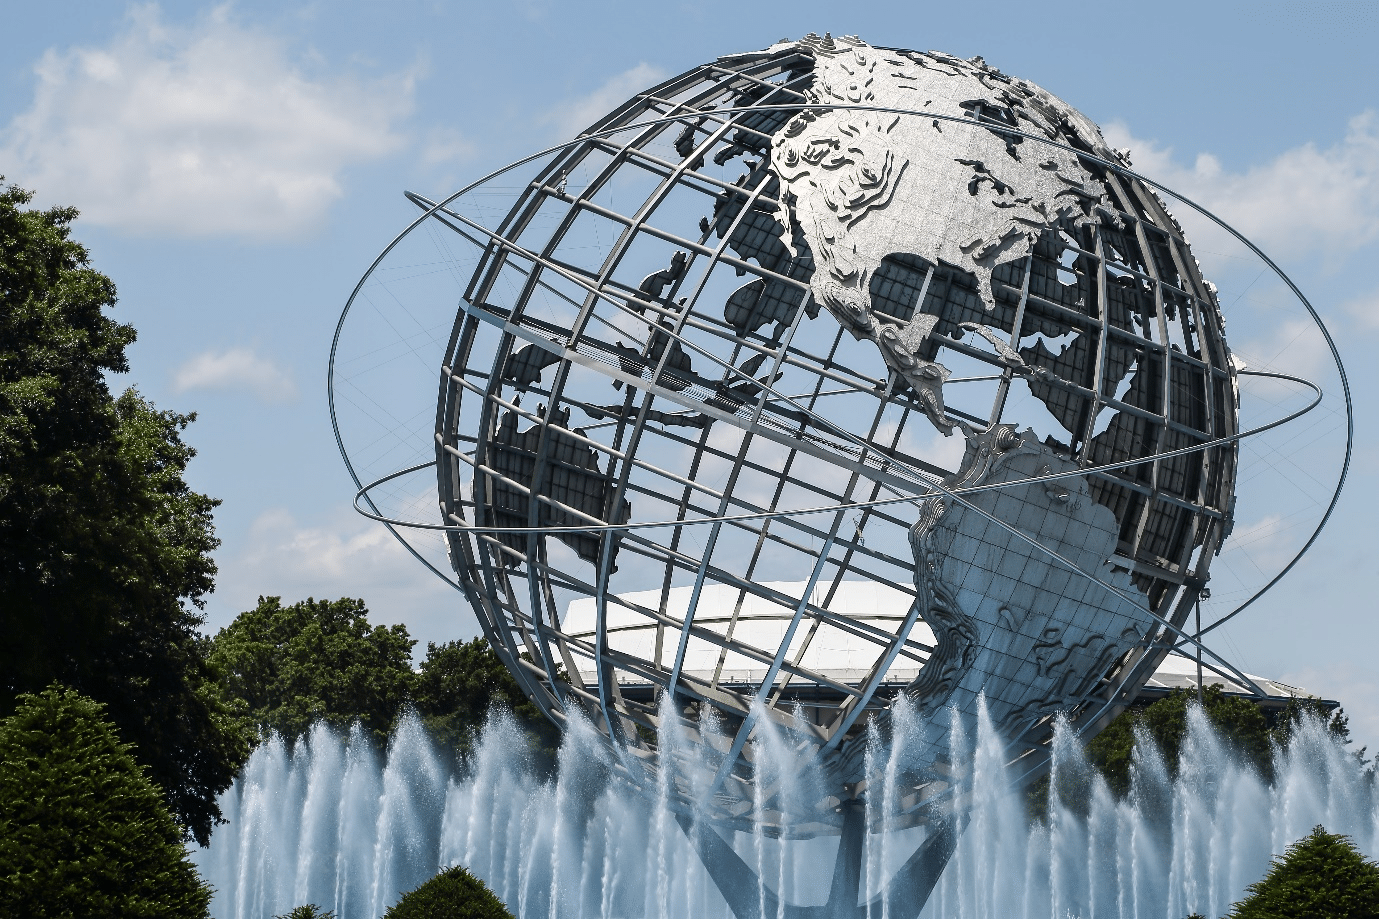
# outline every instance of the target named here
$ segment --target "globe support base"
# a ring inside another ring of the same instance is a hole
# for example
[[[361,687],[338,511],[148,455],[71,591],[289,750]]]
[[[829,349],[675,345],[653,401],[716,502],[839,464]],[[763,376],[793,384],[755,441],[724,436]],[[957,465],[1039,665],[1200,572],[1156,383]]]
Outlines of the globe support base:
[[[820,906],[781,904],[779,898],[762,884],[759,876],[717,831],[694,823],[687,815],[677,815],[677,820],[736,919],[767,919],[783,916],[787,919],[862,919],[880,911],[884,900],[891,919],[917,919],[956,847],[958,831],[949,823],[941,826],[924,841],[877,895],[863,903],[862,894],[865,821],[864,804],[855,800],[847,806],[827,904]]]

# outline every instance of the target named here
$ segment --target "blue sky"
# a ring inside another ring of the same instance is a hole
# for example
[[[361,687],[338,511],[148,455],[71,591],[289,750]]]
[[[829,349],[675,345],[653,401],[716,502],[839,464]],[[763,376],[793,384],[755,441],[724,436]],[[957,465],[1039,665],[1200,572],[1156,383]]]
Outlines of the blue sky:
[[[327,350],[339,309],[372,257],[416,213],[403,189],[439,197],[512,159],[568,137],[639,89],[718,56],[813,32],[857,33],[872,43],[973,55],[1044,86],[1085,112],[1134,155],[1135,167],[1211,207],[1263,246],[1319,307],[1340,343],[1357,399],[1357,450],[1344,506],[1312,555],[1273,594],[1226,629],[1220,648],[1249,671],[1297,683],[1346,702],[1361,740],[1379,747],[1379,630],[1374,523],[1379,504],[1374,350],[1379,340],[1379,207],[1379,78],[1373,66],[1379,3],[1166,3],[1136,7],[1084,3],[580,4],[519,0],[509,3],[239,3],[226,6],[4,3],[5,53],[0,62],[0,174],[38,192],[40,204],[71,203],[84,211],[76,232],[121,290],[117,316],[140,330],[127,381],[163,407],[200,413],[188,437],[200,452],[190,471],[194,486],[225,501],[218,514],[220,576],[207,627],[219,628],[263,594],[365,597],[380,621],[403,621],[421,641],[473,636],[478,626],[462,601],[403,554],[385,531],[350,511],[352,486],[336,453],[323,396]],[[1236,533],[1260,572],[1294,551],[1307,526],[1283,526],[1266,489],[1253,489]],[[1293,334],[1292,319],[1239,332],[1269,366],[1331,381],[1317,337]],[[1329,425],[1307,427],[1280,441],[1279,477],[1323,480],[1336,445],[1334,411]],[[1314,481],[1299,492],[1314,499],[1325,491]]]

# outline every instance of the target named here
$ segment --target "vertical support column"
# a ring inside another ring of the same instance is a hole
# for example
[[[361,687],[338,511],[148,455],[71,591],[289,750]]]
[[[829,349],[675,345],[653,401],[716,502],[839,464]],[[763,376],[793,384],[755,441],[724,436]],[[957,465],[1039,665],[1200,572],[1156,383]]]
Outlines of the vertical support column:
[[[1197,686],[1196,694],[1199,707],[1203,702],[1203,674],[1202,651],[1201,645],[1199,643],[1196,648]],[[1195,600],[1195,621],[1196,629],[1193,637],[1199,641],[1202,633],[1201,616],[1201,601],[1206,590],[1205,588],[1198,588]]]
[[[697,825],[687,815],[677,814],[676,820],[697,851],[710,877],[737,919],[773,919],[780,912],[777,897],[768,890],[763,889],[759,878],[752,869],[712,827]],[[765,915],[761,915],[764,901]]]
[[[863,916],[863,908],[857,903],[861,899],[862,861],[866,825],[864,800],[853,796],[842,803],[843,820],[841,837],[834,868],[829,897],[824,913],[831,919],[851,919]]]
[[[863,903],[862,864],[866,826],[864,801],[854,798],[844,803],[842,834],[834,869],[828,902],[820,907],[781,903],[777,896],[763,886],[757,874],[713,827],[696,824],[690,817],[678,813],[676,820],[699,854],[707,872],[737,919],[774,919],[782,915],[788,919],[860,919],[882,915],[883,899],[891,919],[917,919],[956,847],[958,825],[952,821],[936,827],[878,895]]]
[[[934,834],[928,837],[891,879],[889,884],[859,912],[874,916],[882,915],[882,899],[888,900],[888,913],[891,919],[917,919],[955,849],[959,830],[952,821],[934,829]]]

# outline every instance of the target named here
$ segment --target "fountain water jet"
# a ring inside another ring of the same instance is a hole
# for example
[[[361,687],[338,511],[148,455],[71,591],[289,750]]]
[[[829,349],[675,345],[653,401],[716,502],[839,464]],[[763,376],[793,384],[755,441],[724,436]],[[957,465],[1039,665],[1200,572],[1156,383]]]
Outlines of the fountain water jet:
[[[381,760],[358,729],[345,737],[319,725],[292,747],[275,738],[260,747],[221,805],[230,822],[192,856],[217,890],[212,912],[220,919],[266,919],[307,901],[335,911],[339,919],[370,919],[445,864],[465,863],[522,919],[732,919],[731,911],[691,841],[709,834],[756,871],[755,894],[766,918],[827,914],[837,838],[791,839],[790,831],[822,785],[798,765],[788,731],[764,734],[750,754],[760,772],[758,814],[778,808],[783,832],[761,825],[729,833],[674,809],[671,783],[692,789],[700,771],[712,771],[712,744],[661,736],[664,795],[650,801],[633,788],[593,726],[571,721],[553,781],[535,778],[517,725],[498,713],[488,722],[470,758],[455,768],[437,751],[416,719],[404,718]],[[1350,835],[1365,853],[1379,853],[1379,795],[1364,768],[1316,721],[1305,721],[1286,750],[1276,750],[1272,788],[1231,754],[1200,711],[1193,710],[1176,780],[1146,737],[1135,747],[1130,793],[1118,802],[1084,758],[1070,730],[1058,730],[1047,818],[1030,822],[1025,793],[1009,785],[1003,744],[983,711],[974,736],[954,736],[955,770],[971,777],[961,789],[964,828],[921,916],[937,917],[1067,916],[1121,919],[1223,913],[1267,868],[1269,859],[1316,824]],[[885,817],[898,812],[898,802],[882,794],[861,803],[872,831],[859,840],[866,919],[886,919],[900,910],[879,895],[926,836],[924,828],[899,828]],[[887,731],[873,731],[866,767],[880,789],[903,787],[916,717],[909,705],[898,703]]]

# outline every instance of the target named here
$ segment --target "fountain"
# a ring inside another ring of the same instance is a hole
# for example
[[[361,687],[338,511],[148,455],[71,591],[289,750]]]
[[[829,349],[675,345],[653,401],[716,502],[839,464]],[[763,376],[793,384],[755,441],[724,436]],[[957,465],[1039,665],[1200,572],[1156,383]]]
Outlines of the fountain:
[[[403,718],[381,759],[358,730],[345,738],[321,725],[290,747],[277,737],[260,747],[221,805],[229,821],[194,858],[217,892],[211,911],[218,919],[269,919],[307,901],[334,911],[338,919],[371,919],[445,865],[464,864],[485,881],[519,919],[731,919],[733,914],[689,841],[695,832],[719,832],[677,811],[669,788],[650,800],[623,782],[593,726],[575,721],[565,735],[555,779],[543,782],[530,771],[517,725],[501,713],[491,716],[471,758],[454,769],[414,717]],[[1060,727],[1053,745],[1052,794],[1046,818],[1030,820],[1024,793],[1014,788],[1004,767],[1004,747],[983,710],[974,736],[954,736],[953,749],[972,775],[965,829],[921,916],[960,919],[1027,917],[1114,919],[1222,915],[1267,868],[1270,858],[1318,824],[1351,836],[1363,852],[1379,854],[1379,795],[1361,764],[1318,723],[1306,719],[1287,750],[1276,750],[1272,786],[1234,758],[1200,710],[1193,709],[1176,780],[1147,737],[1135,748],[1131,793],[1118,802],[1087,764],[1071,731]],[[789,839],[762,827],[726,840],[760,880],[756,896],[764,916],[784,915],[785,907],[821,907],[829,901],[832,879],[812,866],[833,864],[839,836]],[[890,903],[876,896],[922,838],[922,827],[869,832],[863,841],[861,889],[868,919],[891,919]],[[814,777],[797,771],[787,730],[764,738],[755,756],[760,788],[782,779],[786,814],[813,792]],[[904,775],[919,716],[902,704],[891,737],[870,736],[867,772],[893,780]],[[869,827],[884,827],[899,805],[885,794],[867,802]],[[1072,784],[1087,792],[1063,801],[1056,790]],[[663,750],[685,741],[662,736]]]

